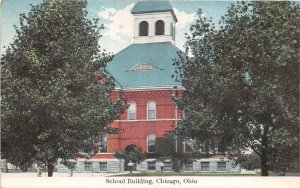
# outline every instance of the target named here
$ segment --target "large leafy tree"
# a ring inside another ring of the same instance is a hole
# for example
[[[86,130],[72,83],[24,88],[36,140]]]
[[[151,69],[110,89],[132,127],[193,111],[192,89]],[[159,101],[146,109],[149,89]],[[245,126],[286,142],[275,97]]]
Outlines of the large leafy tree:
[[[99,26],[97,19],[92,21],[86,18],[87,13],[84,9],[85,5],[84,1],[68,0],[46,0],[40,5],[32,6],[29,14],[20,14],[20,27],[16,28],[17,34],[14,41],[6,51],[2,59],[2,82],[1,145],[1,155],[17,166],[25,167],[35,162],[45,163],[48,167],[48,176],[52,176],[54,164],[59,157],[65,160],[76,157],[78,152],[91,152],[93,139],[101,133],[111,133],[117,130],[106,127],[125,109],[120,99],[111,99],[109,95],[113,88],[113,80],[103,71],[106,64],[112,57],[101,49],[98,43],[102,26]]]
[[[198,12],[198,18],[191,28],[191,33],[187,38],[187,46],[191,56],[183,56],[175,62],[177,66],[177,75],[186,89],[184,95],[177,103],[184,109],[186,118],[178,126],[179,132],[183,135],[192,137],[205,146],[209,146],[211,150],[219,146],[226,146],[228,153],[238,154],[240,149],[251,148],[261,159],[262,176],[268,175],[268,170],[275,170],[285,171],[297,163],[298,142],[299,94],[299,50],[300,22],[299,5],[292,2],[256,2],[239,2],[229,8],[227,14],[221,18],[219,25],[215,25],[211,19],[203,17],[201,11]]]

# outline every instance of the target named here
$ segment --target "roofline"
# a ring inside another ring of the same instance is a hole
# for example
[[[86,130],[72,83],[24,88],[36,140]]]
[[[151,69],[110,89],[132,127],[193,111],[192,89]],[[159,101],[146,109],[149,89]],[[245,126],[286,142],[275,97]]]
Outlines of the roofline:
[[[167,86],[143,86],[133,87],[129,87],[115,88],[114,91],[141,91],[158,90],[185,90],[185,88],[183,86],[179,85],[171,85]]]
[[[142,43],[132,43],[126,47],[119,51],[115,54],[112,55],[115,56],[117,55],[128,48],[133,45],[139,45],[150,44],[165,43],[169,43],[173,46],[177,48],[176,49],[180,50],[178,51],[185,53],[183,51],[179,49],[176,45],[169,41],[166,41],[162,42],[156,42]],[[109,61],[108,63],[112,61],[113,60]]]
[[[170,9],[166,10],[157,10],[153,11],[155,10],[150,11],[146,11],[134,12],[131,11],[131,12],[133,15],[138,14],[150,13],[165,12],[171,12],[172,15],[176,23],[177,21],[178,23],[178,20],[173,9]]]

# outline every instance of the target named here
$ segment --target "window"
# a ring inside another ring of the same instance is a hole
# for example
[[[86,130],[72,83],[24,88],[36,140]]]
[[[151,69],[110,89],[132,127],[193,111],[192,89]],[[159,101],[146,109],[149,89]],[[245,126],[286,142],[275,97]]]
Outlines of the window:
[[[101,153],[106,153],[107,151],[107,135],[105,134],[100,134],[96,140],[95,139],[94,145],[96,149],[96,152]]]
[[[201,171],[209,171],[210,169],[210,163],[208,162],[201,162]]]
[[[92,163],[90,162],[86,162],[85,165],[85,171],[92,171]]]
[[[138,64],[136,65],[135,65],[128,70],[131,71],[149,71],[154,70],[158,70],[160,69],[150,64]]]
[[[164,35],[164,29],[165,25],[164,21],[160,20],[156,22],[155,27],[156,31],[155,29],[155,35]]]
[[[75,172],[77,169],[77,163],[75,162],[71,162],[70,165],[70,169],[74,170]]]
[[[185,165],[185,171],[193,171],[193,162],[186,162]]]
[[[164,171],[172,171],[172,163],[170,162],[164,162],[164,168],[163,166]]]
[[[155,161],[153,162],[148,162],[148,170],[156,170],[156,162]]]
[[[134,102],[130,102],[129,104],[128,113],[128,120],[135,120],[136,118],[136,104]]]
[[[148,153],[152,153],[155,152],[155,141],[156,137],[155,134],[150,134],[149,136],[148,134],[147,141],[147,149]]]
[[[139,26],[139,36],[148,36],[148,30],[149,26],[148,22],[144,21],[142,21]]]
[[[217,162],[217,165],[218,171],[226,171],[226,162]]]
[[[99,163],[100,167],[100,171],[107,171],[107,162],[101,162]]]
[[[154,101],[150,101],[149,103],[148,101],[147,108],[147,115],[148,119],[156,119],[156,103]]]

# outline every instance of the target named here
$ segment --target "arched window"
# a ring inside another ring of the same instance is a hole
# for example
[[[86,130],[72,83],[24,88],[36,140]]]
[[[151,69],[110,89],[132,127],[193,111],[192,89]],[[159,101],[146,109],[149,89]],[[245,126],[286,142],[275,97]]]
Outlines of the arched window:
[[[136,103],[132,102],[129,103],[128,114],[128,120],[135,120],[136,118]]]
[[[152,133],[148,135],[147,138],[147,152],[151,153],[155,152],[155,142],[156,138],[155,134]]]
[[[147,108],[147,115],[148,119],[156,119],[156,103],[154,101],[150,101],[149,103],[148,101]]]
[[[155,35],[164,35],[165,25],[164,21],[160,20],[158,20],[155,25]]]
[[[139,26],[139,36],[148,36],[149,25],[148,22],[144,21],[142,21]]]

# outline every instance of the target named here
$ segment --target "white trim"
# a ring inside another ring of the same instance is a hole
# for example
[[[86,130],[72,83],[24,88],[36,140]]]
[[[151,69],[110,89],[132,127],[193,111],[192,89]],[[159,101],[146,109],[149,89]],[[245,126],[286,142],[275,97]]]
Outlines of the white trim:
[[[156,102],[153,100],[149,100],[147,103],[147,120],[156,120],[156,109],[157,111],[156,106]],[[149,105],[152,101],[155,105],[154,108],[154,118],[153,119],[149,119]]]
[[[118,91],[120,90],[125,91],[142,91],[157,90],[185,90],[184,87],[177,85],[173,85],[175,86],[145,86],[131,87],[125,87],[119,88],[121,87],[117,88],[117,87],[113,90]],[[177,88],[175,89],[174,87],[175,87]]]
[[[179,119],[169,118],[171,119],[165,118],[167,119],[144,119],[130,120],[124,119],[126,120],[114,120],[114,122],[144,122],[159,121],[179,121],[183,119]]]

